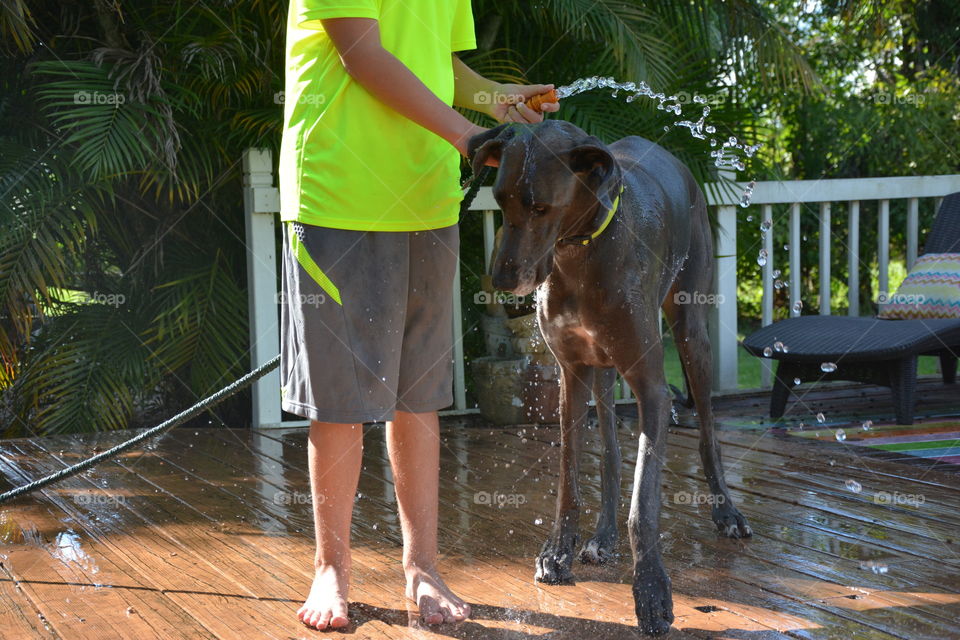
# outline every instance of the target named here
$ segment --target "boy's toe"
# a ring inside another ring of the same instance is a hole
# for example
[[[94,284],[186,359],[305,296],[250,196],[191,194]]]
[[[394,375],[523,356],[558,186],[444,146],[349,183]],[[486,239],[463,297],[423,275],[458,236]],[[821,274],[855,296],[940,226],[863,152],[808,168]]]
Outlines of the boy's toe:
[[[329,619],[329,613],[325,614],[320,611],[314,611],[309,618],[309,624],[314,627],[320,630],[324,630],[327,626]]]
[[[420,601],[419,608],[423,621],[428,624],[439,624],[443,622],[444,618],[443,614],[440,609],[438,602],[433,598],[425,596]]]

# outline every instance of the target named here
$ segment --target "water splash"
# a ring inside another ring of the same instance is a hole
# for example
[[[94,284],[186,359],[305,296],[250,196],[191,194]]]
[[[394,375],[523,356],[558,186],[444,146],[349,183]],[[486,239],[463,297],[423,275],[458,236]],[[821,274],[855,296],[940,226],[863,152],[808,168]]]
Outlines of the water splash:
[[[888,564],[878,561],[864,561],[859,564],[861,570],[870,571],[876,574],[887,574],[889,570]]]
[[[80,536],[72,530],[68,530],[59,533],[52,545],[51,554],[56,558],[68,565],[75,564],[83,570],[92,574],[99,572],[99,568],[93,558],[83,549]]]
[[[625,101],[629,104],[642,96],[657,101],[657,109],[681,118],[684,114],[681,102],[677,96],[655,91],[645,82],[618,82],[613,77],[593,76],[575,80],[574,82],[556,89],[557,99],[564,99],[593,89],[611,89],[611,96],[617,98],[621,91],[627,94]],[[743,171],[745,167],[744,159],[753,157],[763,144],[749,145],[742,143],[734,136],[729,136],[717,149],[718,141],[714,138],[709,138],[709,145],[714,148],[710,153],[717,168],[727,168]],[[700,114],[695,120],[691,118],[675,120],[673,126],[686,128],[692,137],[707,141],[709,136],[716,133],[716,128],[706,121],[712,110],[704,96],[694,95],[691,102],[700,109]],[[748,207],[752,194],[753,182],[741,197],[741,206]]]
[[[740,206],[744,208],[749,207],[750,203],[756,183],[755,179],[750,181],[750,182],[744,190],[741,196],[740,202]]]

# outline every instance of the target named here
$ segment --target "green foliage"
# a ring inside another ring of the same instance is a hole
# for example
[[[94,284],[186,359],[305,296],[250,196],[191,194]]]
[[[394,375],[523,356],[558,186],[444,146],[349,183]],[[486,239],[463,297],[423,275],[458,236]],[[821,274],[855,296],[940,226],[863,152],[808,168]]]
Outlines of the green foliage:
[[[257,145],[279,151],[283,114],[275,96],[283,90],[286,3],[249,0],[186,4],[159,2],[121,3],[11,0],[0,5],[0,195],[0,412],[5,435],[109,429],[147,424],[224,385],[246,369],[247,339],[242,206],[239,163],[243,149]],[[479,71],[497,80],[567,83],[579,77],[602,75],[648,83],[667,94],[708,96],[719,135],[768,145],[748,166],[748,175],[764,178],[944,173],[957,170],[957,57],[949,53],[956,38],[956,8],[944,2],[827,2],[819,12],[797,14],[795,3],[778,0],[649,0],[546,0],[533,4],[512,0],[473,0],[479,48],[463,57]],[[629,104],[594,91],[564,101],[560,115],[607,141],[635,133],[661,142],[688,163],[700,181],[712,179],[709,146],[680,130],[662,131],[672,120],[647,100]],[[463,268],[467,356],[480,355],[479,306],[468,303],[480,288],[476,267]],[[463,264],[480,265],[481,228],[478,216],[462,227]],[[744,283],[757,276],[755,224],[739,235]],[[248,402],[241,396],[207,415],[238,427],[246,422]],[[743,289],[742,308],[757,314],[755,292]],[[804,214],[804,233],[814,237],[817,224]],[[902,212],[894,208],[892,228],[899,229]]]

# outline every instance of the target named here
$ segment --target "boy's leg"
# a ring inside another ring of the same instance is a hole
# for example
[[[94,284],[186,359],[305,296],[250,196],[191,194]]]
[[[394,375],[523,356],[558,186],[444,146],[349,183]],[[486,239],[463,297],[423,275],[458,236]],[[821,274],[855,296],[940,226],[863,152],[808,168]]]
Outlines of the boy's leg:
[[[409,413],[397,411],[394,420],[387,422],[387,445],[393,473],[404,541],[403,562],[407,582],[406,595],[418,605],[423,621],[429,624],[460,621],[469,616],[470,606],[450,591],[440,576],[436,567],[437,555],[439,452],[439,426],[437,412]]]
[[[301,621],[319,629],[344,627],[348,624],[347,601],[351,563],[350,550],[350,527],[363,450],[361,424],[340,424],[311,421],[308,448],[308,460],[316,544],[315,575],[309,596],[297,613]]]

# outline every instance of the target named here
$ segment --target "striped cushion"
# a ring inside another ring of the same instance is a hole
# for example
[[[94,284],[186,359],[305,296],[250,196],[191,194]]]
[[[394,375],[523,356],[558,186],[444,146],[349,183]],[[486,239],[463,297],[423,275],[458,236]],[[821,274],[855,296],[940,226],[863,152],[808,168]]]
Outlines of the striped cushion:
[[[880,300],[879,318],[898,319],[935,318],[960,318],[960,253],[931,253],[919,257],[908,275],[892,298]]]

